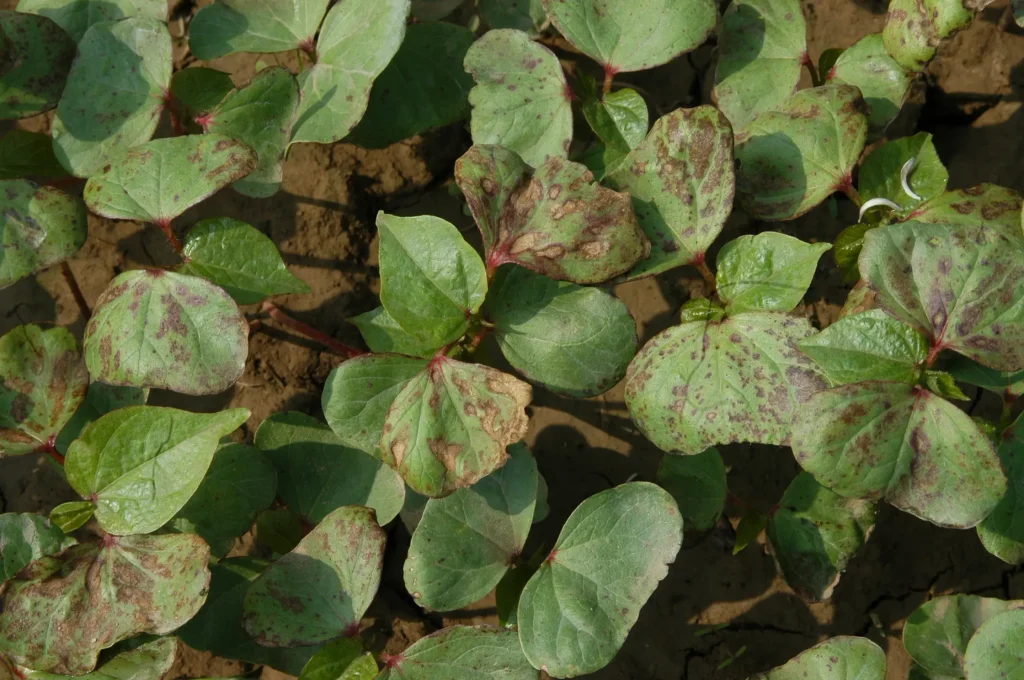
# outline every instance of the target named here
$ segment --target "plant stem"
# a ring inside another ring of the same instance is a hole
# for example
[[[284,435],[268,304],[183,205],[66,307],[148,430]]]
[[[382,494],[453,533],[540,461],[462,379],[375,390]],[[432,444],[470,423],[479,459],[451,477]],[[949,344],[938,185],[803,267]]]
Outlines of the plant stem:
[[[159,220],[154,223],[163,233],[176,253],[181,254],[183,250],[182,245],[174,233],[169,220]]]
[[[708,294],[711,295],[716,291],[717,285],[716,279],[714,274],[702,258],[693,264],[703,278],[708,289]]]
[[[612,89],[615,72],[606,68],[605,71],[603,86],[602,91],[605,96],[610,93]]]
[[[87,302],[67,261],[61,261],[60,266],[61,272],[77,304],[84,319],[88,320],[91,315],[91,310]]]
[[[46,443],[40,445],[36,450],[37,453],[44,453],[48,455],[61,466],[63,466],[65,461],[65,457],[57,451],[55,446],[56,436],[54,435],[48,439]]]
[[[315,48],[313,44],[312,40],[307,40],[300,43],[299,47],[307,56],[313,64],[317,64],[317,57]],[[300,66],[302,66],[301,61],[300,62]]]
[[[274,320],[304,336],[321,344],[337,354],[347,359],[366,354],[366,352],[351,347],[345,344],[329,335],[285,314],[273,303],[265,301],[262,306],[263,310]]]
[[[859,209],[862,204],[862,200],[857,190],[852,186],[852,181],[848,181],[841,186],[841,190]]]
[[[814,63],[807,53],[805,51],[802,61],[803,65],[807,68],[812,79],[812,86],[817,87],[823,84],[820,78]]]

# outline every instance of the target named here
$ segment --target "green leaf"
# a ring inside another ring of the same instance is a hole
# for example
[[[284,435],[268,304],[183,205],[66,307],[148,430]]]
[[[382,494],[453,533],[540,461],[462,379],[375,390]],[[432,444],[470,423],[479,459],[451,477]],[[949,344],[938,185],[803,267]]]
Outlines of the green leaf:
[[[247,0],[219,0],[200,9],[192,19],[189,26],[189,46],[196,59],[210,60],[238,52],[271,53],[292,50],[306,44],[311,45],[330,0],[265,0],[258,2]]]
[[[291,647],[315,644],[339,637],[360,620],[377,591],[381,574],[386,536],[375,520],[373,509],[357,506],[346,506],[333,511],[289,553],[273,564],[253,582],[245,596],[243,607],[243,621],[246,631],[260,644],[267,647]]]
[[[367,148],[384,148],[395,142],[466,118],[470,110],[468,94],[474,82],[462,67],[465,56],[474,39],[473,33],[467,28],[446,22],[425,22],[408,26],[404,40],[392,60],[374,82],[365,115],[346,140]]]
[[[202,219],[191,227],[186,237],[182,254],[186,261],[179,269],[180,273],[204,278],[221,287],[239,304],[255,304],[272,295],[310,292],[310,287],[288,270],[272,240],[254,227],[244,222],[227,217]]]
[[[903,644],[913,660],[932,673],[954,677],[964,677],[964,658],[970,640],[985,622],[1011,609],[1017,609],[1024,606],[1024,602],[981,597],[973,595],[956,594],[936,598],[924,604],[911,614],[903,628]]]
[[[303,537],[304,531],[300,517],[289,509],[283,508],[265,510],[259,513],[256,519],[256,536],[260,543],[264,544],[274,552],[280,554],[285,554],[292,551]]]
[[[626,3],[609,0],[543,0],[548,16],[559,32],[581,51],[601,64],[607,72],[615,73],[645,70],[664,64],[683,53],[693,50],[709,38],[717,23],[717,8],[714,0],[642,0]]]
[[[50,521],[65,533],[70,533],[80,528],[93,517],[96,508],[90,501],[76,501],[63,503],[54,508],[49,515]]]
[[[116,277],[98,299],[85,332],[85,358],[91,375],[96,379],[114,385],[164,388],[185,394],[215,394],[229,388],[243,373],[248,350],[248,323],[228,294],[221,289],[200,278],[159,270],[138,270],[126,272]]]
[[[135,387],[117,387],[98,382],[93,382],[89,384],[85,399],[57,437],[55,445],[58,452],[65,454],[71,443],[78,438],[88,425],[107,413],[128,406],[145,405],[149,395],[149,390]]]
[[[68,548],[62,553],[35,561],[5,585],[4,610],[0,617],[0,652],[19,665],[31,665],[34,670],[79,676],[94,669],[101,649],[141,633],[163,635],[180,627],[201,608],[209,583],[208,548],[197,535],[126,536]],[[61,635],[52,635],[55,620],[61,621]]]
[[[165,93],[170,85],[172,66],[172,44],[166,25],[161,21],[142,15],[118,21],[96,23],[88,29],[78,45],[78,55],[72,65],[53,123],[53,147],[59,161],[72,175],[88,178],[110,164],[128,148],[147,142],[155,132],[164,104]]]
[[[644,482],[629,482],[586,499],[567,520],[552,551],[523,591],[518,608],[519,635],[523,650],[534,668],[544,667],[553,677],[572,677],[600,670],[612,660],[639,616],[639,612],[668,571],[682,544],[683,522],[673,498],[658,486]]]
[[[872,150],[861,165],[858,178],[858,187],[861,198],[865,201],[875,198],[883,198],[894,202],[907,210],[914,208],[940,195],[945,191],[949,176],[934,147],[931,133],[920,132],[912,136],[888,141]],[[905,164],[912,159],[916,162],[907,179],[908,186],[922,199],[915,199],[904,191],[901,181],[901,171]]]
[[[65,466],[69,483],[81,496],[96,504],[96,518],[106,532],[120,535],[149,533],[163,526],[182,508],[199,487],[209,467],[219,440],[239,427],[249,416],[248,409],[234,409],[215,414],[196,414],[165,407],[132,406],[109,413],[90,425],[69,448]]]
[[[751,508],[744,513],[737,524],[735,532],[735,542],[733,546],[732,554],[737,555],[745,549],[752,543],[754,543],[767,526],[768,516],[758,510]]]
[[[868,501],[845,498],[818,484],[809,473],[801,473],[788,486],[775,512],[769,517],[767,533],[776,562],[790,587],[812,601],[828,600],[848,563],[866,542],[875,525],[876,507]]]
[[[604,290],[553,280],[520,267],[502,267],[495,278],[487,307],[501,351],[511,365],[529,379],[559,394],[580,398],[595,396],[607,391],[624,377],[629,363],[638,349],[636,323],[624,303]]]
[[[44,16],[12,11],[0,11],[0,28],[7,39],[4,46],[4,59],[10,61],[11,67],[0,74],[0,119],[17,119],[29,117],[50,110],[58,105],[75,55],[75,44],[71,37],[54,22]]]
[[[358,638],[342,638],[325,646],[313,656],[302,670],[299,680],[372,680],[377,677],[378,667],[372,653],[363,651],[363,646]]]
[[[864,235],[870,230],[876,228],[877,225],[866,223],[857,223],[842,230],[836,238],[833,248],[833,258],[843,274],[843,283],[848,284],[860,281],[861,276],[857,263],[863,244]]]
[[[649,245],[638,225],[628,195],[595,184],[593,174],[582,165],[553,156],[534,170],[512,150],[496,146],[474,146],[456,162],[456,180],[484,237],[485,260],[490,269],[512,261],[555,279],[584,283],[604,282],[628,270],[649,252]]]
[[[45,134],[15,128],[8,131],[0,140],[0,179],[5,180],[32,177],[51,179],[68,177],[68,175],[55,156],[50,136]]]
[[[399,655],[391,658],[376,680],[539,680],[541,674],[533,668],[524,656],[515,631],[488,627],[452,626],[420,639]]]
[[[1024,381],[1024,371],[998,371],[984,366],[966,357],[954,355],[943,366],[956,380],[980,387],[990,391],[1001,393]]]
[[[487,366],[464,363],[438,354],[427,367],[408,382],[395,399],[388,412],[381,441],[382,460],[398,471],[412,490],[431,497],[441,497],[473,484],[504,464],[508,456],[506,448],[524,437],[529,424],[525,409],[533,397],[530,386],[507,374]]]
[[[967,9],[961,0],[891,0],[883,35],[884,45],[897,63],[911,72],[920,72],[932,58],[943,39],[970,25],[974,16],[973,12]]]
[[[14,577],[24,568],[40,558],[58,553],[76,543],[74,539],[65,535],[61,529],[51,524],[44,516],[28,513],[0,513],[0,584]]]
[[[1014,423],[1004,431],[999,433],[998,453],[1008,478],[1008,483],[1006,493],[992,511],[978,527],[977,531],[982,544],[986,550],[1005,562],[1016,565],[1024,563],[1024,524],[1021,520],[1024,515],[1024,418],[1018,417]]]
[[[255,444],[268,455],[278,470],[278,494],[289,507],[313,523],[319,523],[331,512],[344,505],[360,505],[374,509],[379,524],[386,525],[397,515],[403,505],[405,488],[400,477],[377,459],[359,450],[345,446],[329,427],[311,416],[296,412],[271,414],[260,426],[255,435]]]
[[[633,89],[624,89],[608,93],[602,97],[597,91],[595,82],[591,79],[594,91],[584,98],[581,109],[588,123],[607,150],[620,160],[643,141],[648,132],[649,116],[647,106],[642,97]],[[615,169],[609,164],[608,170]]]
[[[71,257],[80,250],[87,237],[87,213],[81,200],[50,187],[44,187],[23,179],[0,180],[0,276],[0,289]]]
[[[302,94],[298,117],[292,135],[292,142],[332,143],[345,137],[355,126],[366,111],[372,85],[395,55],[405,36],[405,27],[410,5],[409,0],[347,0],[332,6],[320,30],[316,48],[317,62],[297,76]]]
[[[994,617],[984,624],[971,639],[966,650],[964,666],[966,677],[970,680],[985,680],[989,678],[999,678],[1007,680],[1020,680],[1024,666],[1020,665],[1024,654],[1021,642],[1022,633],[1024,633],[1024,610],[1016,609]]]
[[[542,0],[478,0],[478,8],[481,15],[491,29],[517,29],[532,34],[538,33],[540,28],[547,20],[547,15]]]
[[[94,212],[104,217],[155,223],[166,223],[234,181],[249,174],[256,166],[256,153],[243,143],[222,135],[190,135],[156,140],[128,149],[109,166],[89,179],[83,192],[86,205]]]
[[[633,278],[651,275],[700,260],[720,232],[732,208],[735,186],[732,130],[724,116],[713,107],[701,106],[690,109],[679,109],[657,120],[647,136],[606,179],[608,185],[631,194],[637,220],[651,242],[651,255],[640,263],[626,276]]]
[[[727,493],[727,475],[725,465],[717,449],[711,448],[701,453],[690,456],[663,455],[657,471],[657,482],[670,493],[675,500],[688,530],[705,531],[716,525],[724,510]]]
[[[852,171],[864,146],[868,125],[864,102],[857,87],[833,84],[801,91],[780,105],[779,109],[758,114],[737,136],[735,152],[739,167],[737,178],[737,194],[743,208],[753,217],[768,221],[790,220],[804,214],[851,181]]]
[[[1006,490],[1006,480],[993,446],[967,415],[943,399],[921,388],[895,382],[867,381],[818,392],[801,408],[795,420],[792,447],[798,463],[823,485],[848,498],[883,499],[902,510],[940,526],[969,529],[982,521],[995,507]]]
[[[398,355],[370,354],[349,359],[333,370],[329,376],[322,395],[322,408],[328,424],[343,444],[359,449],[375,457],[379,457],[379,444],[388,410],[404,385],[426,366],[427,361]]]
[[[60,327],[44,330],[34,325],[17,326],[0,338],[0,455],[24,455],[49,447],[85,398],[88,385],[88,375],[82,361],[77,342],[70,332]]]
[[[869,128],[873,136],[881,135],[899,112],[909,92],[914,77],[890,56],[884,45],[881,33],[874,33],[864,37],[840,55],[830,70],[821,74],[828,82],[845,83],[859,88],[869,109]]]
[[[820,78],[827,80],[832,69],[841,55],[846,51],[845,48],[829,48],[820,53],[818,63],[818,73]]]
[[[450,611],[468,606],[493,590],[507,571],[520,557],[532,524],[537,494],[538,477],[536,464],[528,449],[522,444],[512,445],[509,461],[501,468],[467,488],[460,489],[446,498],[429,500],[413,535],[404,568],[405,586],[419,606],[437,611]]]
[[[693,321],[704,321],[719,322],[723,320],[725,316],[725,310],[718,302],[708,298],[694,298],[683,304],[680,309],[680,322],[684,324]]]
[[[795,348],[797,343],[815,333],[807,321],[776,313],[761,312],[734,315],[721,322],[690,322],[668,329],[651,340],[630,364],[624,397],[631,416],[644,435],[663,451],[695,454],[717,444],[741,442],[788,445],[792,418],[805,399],[827,385],[810,360]]]
[[[379,256],[381,284],[380,299],[389,315],[404,329],[422,342],[440,347],[460,338],[469,327],[469,317],[478,311],[484,300],[487,289],[487,277],[484,265],[476,251],[464,240],[458,229],[443,219],[431,216],[399,217],[383,213],[378,214],[377,223],[380,237]]]
[[[1022,196],[1013,190],[990,184],[981,184],[973,187],[941,193],[922,205],[908,215],[906,219],[921,223],[972,227],[983,225],[999,232],[1008,238],[1018,243],[1020,249],[1022,237],[1021,220]],[[915,177],[911,176],[910,183],[915,186]]]
[[[745,235],[724,244],[717,257],[717,289],[729,313],[763,310],[788,312],[793,310],[803,298],[811,282],[821,255],[832,247],[827,243],[807,243],[785,234],[770,231],[754,235]]]
[[[859,266],[864,278],[875,292],[877,305],[907,323],[924,331],[935,349],[949,349],[997,370],[1024,370],[1024,264],[1019,256],[1019,245],[995,230],[982,226],[951,229],[947,226],[907,222],[873,230],[866,235]]]
[[[963,401],[968,401],[970,400],[956,383],[953,376],[943,371],[933,370],[926,370],[924,377],[924,384],[930,391],[944,398]]]
[[[184,107],[184,114],[190,120],[213,111],[222,100],[235,88],[230,74],[216,69],[201,67],[193,67],[180,70],[173,75],[170,87],[170,92],[178,103]]]
[[[171,668],[175,661],[178,646],[175,637],[163,637],[121,652],[105,661],[92,672],[83,676],[70,676],[36,671],[21,668],[23,678],[34,680],[69,680],[73,677],[77,677],[86,680],[160,680]]]
[[[713,94],[718,106],[736,129],[744,127],[759,114],[781,107],[796,90],[807,53],[806,26],[800,2],[796,0],[735,0],[723,14],[719,42],[719,56],[716,69]]]
[[[799,343],[800,350],[809,356],[834,385],[880,380],[916,384],[928,353],[928,342],[922,334],[881,310],[874,310],[843,317],[819,333]]]
[[[472,141],[477,145],[499,145],[515,152],[530,166],[539,167],[549,158],[566,156],[572,139],[571,94],[558,58],[545,47],[531,40],[525,32],[509,29],[489,30],[469,48],[464,63],[465,69],[474,78],[476,85],[468,95],[472,106],[471,125]]]
[[[749,680],[802,680],[806,678],[828,678],[828,680],[886,680],[886,653],[874,643],[865,638],[849,636],[837,636],[816,645],[798,655],[786,663],[767,672],[754,675]]]
[[[542,545],[529,560],[520,562],[511,566],[495,588],[495,601],[499,624],[504,627],[516,626],[518,605],[523,590],[546,556]],[[534,524],[538,520],[535,513]],[[538,477],[538,481],[542,480],[542,477]]]
[[[435,21],[446,17],[462,4],[463,0],[412,0],[411,13],[412,16],[422,21]]]
[[[139,15],[151,18],[162,22],[166,21],[168,8],[165,0],[20,0],[17,4],[17,11],[42,15],[52,20],[68,33],[75,42],[79,42],[92,25],[100,22],[113,21]]]
[[[442,345],[433,346],[433,343],[421,341],[401,327],[382,305],[370,311],[353,317],[347,320],[357,327],[370,350],[375,353],[394,353],[418,357],[432,357]]]

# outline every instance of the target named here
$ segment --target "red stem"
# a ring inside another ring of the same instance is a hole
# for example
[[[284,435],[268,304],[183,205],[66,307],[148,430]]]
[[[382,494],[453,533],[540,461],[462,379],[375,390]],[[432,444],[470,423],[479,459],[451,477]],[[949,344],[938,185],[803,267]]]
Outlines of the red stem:
[[[605,96],[610,93],[612,89],[614,77],[618,71],[607,66],[604,67],[604,79],[602,91]]]
[[[708,295],[712,295],[716,290],[717,284],[715,276],[706,263],[702,256],[692,263],[701,275],[708,289]]]
[[[63,466],[66,458],[56,450],[55,444],[56,440],[56,435],[51,435],[51,437],[44,443],[37,447],[36,452],[39,453],[44,453],[51,456],[57,463]]]
[[[84,319],[88,320],[91,315],[91,310],[87,302],[67,261],[61,261],[60,266],[61,272],[77,304]]]
[[[366,352],[354,348],[347,345],[327,334],[287,315],[271,302],[265,301],[261,307],[272,319],[308,338],[318,342],[337,354],[347,359],[366,354]]]
[[[178,109],[179,103],[175,96],[168,90],[164,92],[164,104],[170,119],[175,136],[182,136],[186,134]]]
[[[164,219],[153,222],[164,234],[172,247],[178,254],[182,253],[183,249],[182,245],[174,233],[169,220]]]

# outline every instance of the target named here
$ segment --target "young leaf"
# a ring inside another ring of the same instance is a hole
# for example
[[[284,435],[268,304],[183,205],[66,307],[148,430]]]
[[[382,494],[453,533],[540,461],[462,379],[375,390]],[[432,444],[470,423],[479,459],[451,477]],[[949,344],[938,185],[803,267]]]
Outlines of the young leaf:
[[[801,342],[798,347],[813,360],[832,383],[838,385],[874,380],[880,380],[916,384],[928,353],[928,342],[922,334],[883,311],[876,309],[861,313],[843,317],[819,333]]]
[[[1020,244],[1023,237],[1021,231],[1021,220],[1022,196],[1013,190],[990,184],[981,184],[970,188],[944,192],[932,198],[909,214],[906,219],[921,223],[971,227],[982,225],[997,231]],[[909,182],[915,186],[916,178],[912,175]]]
[[[317,63],[299,73],[298,80],[302,96],[298,116],[292,134],[292,142],[333,143],[345,137],[358,122],[366,110],[372,85],[395,55],[403,40],[410,5],[409,0],[346,0],[333,6],[321,26],[316,48]]]
[[[997,450],[1008,478],[1008,484],[1006,493],[992,511],[978,527],[977,532],[982,544],[986,550],[1003,561],[1014,565],[1024,563],[1024,524],[1021,520],[1024,516],[1024,418],[1018,417],[1016,421],[1000,435]]]
[[[609,0],[543,0],[549,18],[562,35],[578,49],[601,64],[607,73],[629,72],[651,69],[701,45],[714,30],[717,20],[717,8],[713,0],[642,0],[626,3]]]
[[[426,360],[396,355],[370,354],[349,359],[333,370],[329,376],[322,395],[322,408],[328,424],[343,444],[359,449],[375,457],[379,457],[379,445],[382,431],[389,408],[406,383],[426,366]]]
[[[964,660],[964,670],[968,680],[984,680],[988,678],[1005,678],[1009,680],[1019,680],[1022,667],[1021,660],[1024,656],[1024,651],[1021,639],[1024,632],[1024,609],[1015,609],[996,616],[985,623],[969,641]]]
[[[580,398],[595,396],[608,390],[622,379],[638,347],[636,324],[625,304],[604,290],[553,280],[520,267],[505,267],[500,269],[493,284],[487,307],[490,319],[494,325],[497,342],[509,363],[529,379],[557,393]]]
[[[167,223],[222,188],[253,171],[256,166],[256,153],[243,143],[222,135],[190,135],[178,137],[159,139],[128,149],[106,168],[90,177],[83,192],[86,204],[95,214],[114,219],[125,219],[154,223]]]
[[[146,406],[135,406],[117,410],[102,417],[87,428],[81,437],[70,445],[65,465],[68,481],[79,494],[96,505],[96,517],[103,529],[110,533],[120,535],[149,533],[163,526],[184,506],[203,481],[220,439],[238,428],[249,416],[248,409],[234,409],[215,414],[196,414],[169,408]]]
[[[933,393],[947,399],[965,401],[970,401],[970,398],[965,395],[962,390],[956,383],[954,377],[948,373],[943,371],[929,369],[925,371],[923,378],[923,384]]]
[[[620,649],[644,605],[668,571],[682,544],[683,522],[673,498],[658,486],[644,482],[631,482],[602,492],[584,501],[567,520],[551,553],[524,589],[518,607],[519,636],[525,654],[535,668],[544,667],[553,677],[573,677],[599,670],[609,663]]]
[[[149,17],[162,22],[167,20],[167,3],[163,0],[20,0],[17,4],[17,11],[42,15],[52,20],[68,33],[75,42],[79,42],[90,27],[96,23],[117,20],[138,15]]]
[[[166,634],[180,627],[201,608],[210,580],[208,548],[197,535],[179,534],[152,536],[128,536],[74,546],[58,554],[35,561],[5,585],[4,611],[0,616],[0,652],[19,665],[30,665],[34,670],[69,675],[81,675],[94,670],[100,650],[140,633]],[[54,620],[61,620],[61,635],[52,635]]]
[[[52,510],[49,515],[50,521],[65,533],[69,534],[85,525],[93,516],[95,512],[95,506],[89,501],[75,501],[60,504]]]
[[[991,512],[1006,491],[1006,482],[998,457],[989,440],[965,414],[945,400],[921,388],[895,382],[869,381],[842,386],[817,393],[801,408],[794,423],[792,447],[798,462],[821,484],[848,498],[884,499],[900,509],[940,526],[967,528],[977,525]]]
[[[487,277],[484,265],[476,251],[464,240],[458,229],[443,219],[431,216],[399,217],[382,213],[378,214],[377,222],[380,238],[379,254],[381,285],[380,299],[389,315],[404,329],[420,341],[440,347],[460,338],[468,330],[470,316],[478,311],[484,300],[487,289]]]
[[[304,534],[304,529],[301,518],[297,514],[286,508],[279,508],[265,510],[259,513],[256,519],[256,537],[259,542],[268,547],[274,552],[280,554],[285,554],[292,551],[302,539]]]
[[[532,34],[538,33],[540,28],[547,20],[547,15],[542,0],[478,0],[478,8],[482,17],[491,29],[515,29]]]
[[[797,306],[809,287],[821,255],[831,247],[828,243],[809,244],[788,235],[771,231],[753,235],[745,235],[724,244],[717,257],[717,289],[729,313],[763,310],[789,312]]]
[[[464,119],[469,113],[468,94],[474,82],[462,67],[465,56],[474,39],[473,33],[468,28],[445,22],[426,22],[411,25],[407,29],[405,38],[394,57],[373,84],[366,112],[360,122],[349,134],[346,140],[367,148],[384,148],[393,143],[435,128]]]
[[[788,445],[794,413],[809,396],[827,385],[810,360],[794,346],[815,332],[807,321],[776,313],[761,312],[735,315],[720,322],[690,322],[669,329],[652,339],[631,363],[627,375],[625,398],[631,416],[645,436],[663,451],[696,454],[714,445],[736,442],[754,442],[777,445]]]
[[[912,136],[888,141],[871,151],[861,165],[858,178],[858,187],[861,198],[866,201],[875,198],[884,198],[908,209],[915,208],[923,202],[935,198],[945,191],[949,176],[934,147],[931,133],[920,132]],[[902,169],[911,159],[915,162],[912,170],[907,177],[907,184],[921,199],[915,199],[904,191],[902,184]]]
[[[715,526],[724,509],[727,493],[727,475],[725,465],[717,449],[711,448],[699,454],[689,456],[663,455],[657,473],[657,482],[673,496],[688,530],[705,531]]]
[[[370,311],[353,317],[347,320],[357,327],[370,350],[375,353],[393,353],[416,357],[432,357],[442,345],[435,345],[431,342],[421,341],[400,326],[382,305]]]
[[[80,436],[87,426],[102,416],[120,408],[145,404],[149,395],[149,390],[135,387],[117,387],[98,382],[93,382],[89,384],[85,399],[68,422],[59,433],[55,443],[58,452],[65,454],[71,443]]]
[[[745,549],[752,543],[754,543],[765,529],[769,518],[762,512],[754,508],[748,508],[741,517],[735,529],[735,540],[732,551],[732,555],[737,555]]]
[[[732,129],[723,115],[711,106],[701,106],[691,109],[679,109],[657,120],[647,136],[606,179],[608,185],[631,194],[637,220],[651,242],[651,254],[626,275],[631,279],[655,274],[701,259],[720,232],[732,208],[735,188]]]
[[[820,643],[798,655],[786,663],[767,672],[754,675],[749,680],[802,680],[806,678],[828,678],[828,680],[884,680],[886,675],[886,653],[874,643],[865,638],[849,636],[837,636]]]
[[[69,258],[79,251],[87,238],[87,211],[80,200],[51,187],[43,187],[24,179],[0,180],[0,244],[0,290],[27,276],[34,274]]]
[[[719,302],[706,298],[695,298],[688,301],[681,306],[679,315],[681,323],[685,324],[694,321],[702,321],[719,322],[723,320],[725,316],[725,309]]]
[[[800,2],[796,0],[735,0],[723,14],[713,96],[718,106],[736,129],[742,128],[759,114],[779,107],[796,91],[804,61],[807,57],[806,26]]]
[[[53,443],[59,433],[85,398],[88,387],[88,374],[83,363],[76,340],[68,331],[60,327],[44,330],[34,325],[17,326],[0,338],[0,455],[22,455],[45,449]]]
[[[381,454],[384,462],[398,471],[413,490],[431,497],[441,497],[473,484],[504,464],[508,456],[505,448],[525,437],[528,424],[525,409],[533,397],[530,386],[509,375],[487,366],[464,363],[439,355],[405,385],[388,410],[381,441]]]
[[[642,97],[633,89],[624,89],[608,93],[601,97],[597,91],[595,83],[595,91],[584,100],[581,108],[588,123],[599,139],[607,148],[623,158],[633,149],[643,141],[648,132],[649,116],[647,106]]]
[[[84,346],[86,363],[93,378],[114,385],[164,388],[185,394],[214,394],[228,389],[243,374],[248,350],[248,323],[228,293],[200,278],[159,270],[138,270],[123,273],[113,280],[99,298],[85,332]]]
[[[313,523],[319,523],[331,512],[344,505],[360,505],[374,509],[379,524],[386,525],[397,515],[403,506],[405,487],[398,474],[367,453],[345,446],[329,427],[311,416],[296,411],[272,414],[260,426],[255,435],[255,444],[268,455],[278,472],[278,494],[289,507]]]
[[[216,69],[201,67],[183,68],[174,74],[171,81],[170,91],[175,100],[184,108],[183,114],[190,120],[213,111],[217,106],[235,87],[230,74]]]
[[[859,88],[869,109],[869,129],[873,135],[881,135],[898,113],[908,95],[913,76],[890,56],[884,45],[881,32],[866,36],[842,53],[829,71],[820,74],[827,78],[827,82],[845,83]]]
[[[982,226],[951,229],[947,226],[907,222],[873,230],[867,234],[859,262],[860,271],[876,295],[878,305],[901,320],[924,331],[929,337],[933,350],[950,349],[997,370],[1024,370],[1024,265],[1021,261],[1018,244],[995,230]]]
[[[78,55],[72,65],[53,123],[53,146],[59,161],[72,174],[79,177],[89,177],[102,169],[126,149],[148,141],[156,130],[171,77],[172,67],[172,45],[166,24],[143,15],[127,19],[93,24],[78,44]]]
[[[399,655],[391,657],[375,680],[539,680],[541,674],[532,667],[523,654],[515,631],[488,627],[453,626],[420,639]]]
[[[584,283],[601,283],[628,270],[649,252],[649,245],[636,222],[629,196],[595,184],[592,173],[580,164],[552,156],[534,171],[514,151],[496,146],[474,146],[456,162],[456,180],[483,235],[487,265],[490,269],[512,261],[555,279]]]
[[[0,73],[0,119],[17,119],[29,117],[49,110],[57,106],[75,55],[75,44],[71,37],[54,22],[44,16],[12,11],[0,11],[0,29],[6,37],[3,58],[10,61],[11,67]]]
[[[838,190],[852,182],[851,174],[864,146],[868,125],[864,102],[858,89],[849,85],[833,84],[798,92],[775,110],[759,114],[737,135],[735,152],[739,165],[737,177],[737,193],[742,205],[753,217],[768,221],[790,220],[804,214]]]
[[[33,132],[19,128],[15,128],[8,131],[0,140],[0,180],[6,180],[30,177],[53,179],[68,177],[68,173],[62,167],[54,154],[50,135]]]
[[[499,145],[515,152],[530,166],[539,167],[549,158],[566,157],[572,137],[571,93],[557,57],[545,47],[531,40],[527,34],[517,30],[502,29],[488,31],[469,48],[464,62],[465,70],[473,76],[476,84],[468,95],[472,106],[471,129],[473,142],[477,145]]]
[[[876,507],[868,501],[845,498],[819,485],[809,473],[801,473],[788,485],[776,511],[768,518],[767,533],[776,562],[790,587],[812,601],[828,600],[848,563],[866,542],[875,525]]]
[[[159,680],[166,675],[176,660],[178,646],[175,637],[155,638],[150,642],[122,651],[103,663],[92,672],[84,676],[76,676],[85,680]],[[72,676],[47,673],[21,668],[21,676],[27,680],[69,680]]]
[[[942,40],[967,27],[972,22],[974,15],[965,5],[964,0],[891,0],[883,34],[884,45],[896,62],[909,71],[920,73],[932,58]]]
[[[14,577],[24,568],[40,558],[58,553],[67,548],[76,544],[74,539],[65,535],[63,531],[49,522],[44,516],[28,513],[0,513],[0,584]]]
[[[378,667],[372,653],[363,651],[363,646],[358,638],[349,637],[340,639],[324,646],[318,653],[313,656],[302,670],[298,680],[372,680],[377,677]]]
[[[520,557],[531,526],[536,502],[538,477],[536,464],[528,449],[522,444],[510,446],[510,458],[506,465],[467,488],[460,489],[446,498],[429,500],[413,536],[404,568],[406,588],[420,606],[437,611],[449,611],[465,607],[488,594],[499,582],[507,571]]]
[[[196,59],[210,60],[237,52],[271,53],[292,50],[304,45],[311,45],[330,0],[267,0],[256,2],[245,0],[219,0],[200,9],[192,19],[189,26],[189,46]]]
[[[332,512],[289,553],[273,564],[252,583],[243,601],[243,621],[246,631],[260,644],[267,647],[291,647],[315,644],[339,637],[351,626],[358,623],[376,593],[381,575],[386,535],[377,523],[372,509],[358,506],[346,506]]]
[[[180,273],[204,278],[221,287],[239,304],[255,304],[272,295],[310,292],[309,287],[287,269],[273,241],[254,227],[244,222],[227,217],[202,219],[192,226],[187,234],[182,252],[185,262],[179,269]]]

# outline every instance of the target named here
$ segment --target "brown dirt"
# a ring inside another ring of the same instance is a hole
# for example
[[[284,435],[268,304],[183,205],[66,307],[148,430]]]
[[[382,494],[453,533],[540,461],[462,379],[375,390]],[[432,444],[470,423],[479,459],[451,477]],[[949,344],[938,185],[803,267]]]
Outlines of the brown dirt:
[[[778,664],[829,635],[866,634],[888,650],[891,680],[906,678],[907,658],[898,640],[903,619],[930,596],[953,591],[1024,598],[1022,575],[983,551],[973,531],[946,531],[885,507],[874,535],[840,582],[830,603],[807,605],[778,578],[771,558],[760,545],[731,557],[731,527],[726,525],[681,552],[673,569],[643,611],[623,650],[609,667],[589,677],[604,679],[738,679]],[[358,332],[343,319],[375,307],[378,287],[373,219],[377,211],[444,216],[472,235],[472,225],[446,187],[454,161],[468,145],[468,134],[458,126],[378,152],[346,145],[295,147],[286,164],[283,191],[270,200],[252,200],[225,190],[175,223],[180,230],[202,216],[227,215],[248,221],[275,239],[291,269],[313,288],[312,294],[278,298],[279,306],[347,342],[359,344]],[[1024,82],[1024,43],[1002,0],[985,10],[975,24],[944,48],[891,132],[897,137],[918,127],[933,132],[955,188],[988,181],[1024,191],[1024,177],[1019,170],[1024,128],[1020,96]],[[550,518],[537,526],[530,542],[550,544],[568,513],[586,497],[630,478],[652,479],[661,454],[637,432],[624,408],[622,385],[593,400],[569,400],[537,388],[527,440],[552,491]],[[273,411],[298,410],[318,415],[321,387],[339,358],[271,324],[252,338],[246,374],[234,388],[220,395],[186,400],[170,393],[155,394],[150,402],[206,411],[241,405],[253,410],[245,435]],[[397,521],[391,528],[385,579],[363,635],[375,649],[396,652],[445,624],[495,621],[493,598],[447,616],[420,612],[403,589],[400,570],[409,535]],[[125,269],[174,263],[174,256],[157,230],[90,217],[90,240],[70,263],[91,303],[112,277]],[[84,324],[56,268],[0,292],[0,334],[24,322],[61,323],[80,335]],[[798,469],[787,449],[762,446],[728,446],[721,449],[731,469],[730,489],[762,509],[771,508]],[[879,0],[804,0],[812,56],[831,46],[847,46],[883,25],[885,3]],[[673,324],[680,304],[703,285],[694,271],[682,270],[616,288],[634,314],[643,340]],[[706,101],[712,50],[706,47],[667,66],[622,79],[645,89],[653,109],[662,113]],[[27,457],[0,461],[0,510],[39,510],[74,497],[48,462]],[[849,202],[838,201],[838,220],[823,206],[797,221],[770,227],[735,214],[720,242],[745,232],[776,228],[810,240],[830,240],[856,217]],[[808,300],[807,315],[830,324],[846,291],[826,256]],[[227,676],[239,673],[240,665],[189,652],[174,670],[175,677]],[[252,74],[257,58],[242,54],[213,64],[235,73],[239,84]],[[483,345],[479,359],[504,367],[493,345]],[[46,129],[50,120],[45,116],[22,123],[32,129]]]

